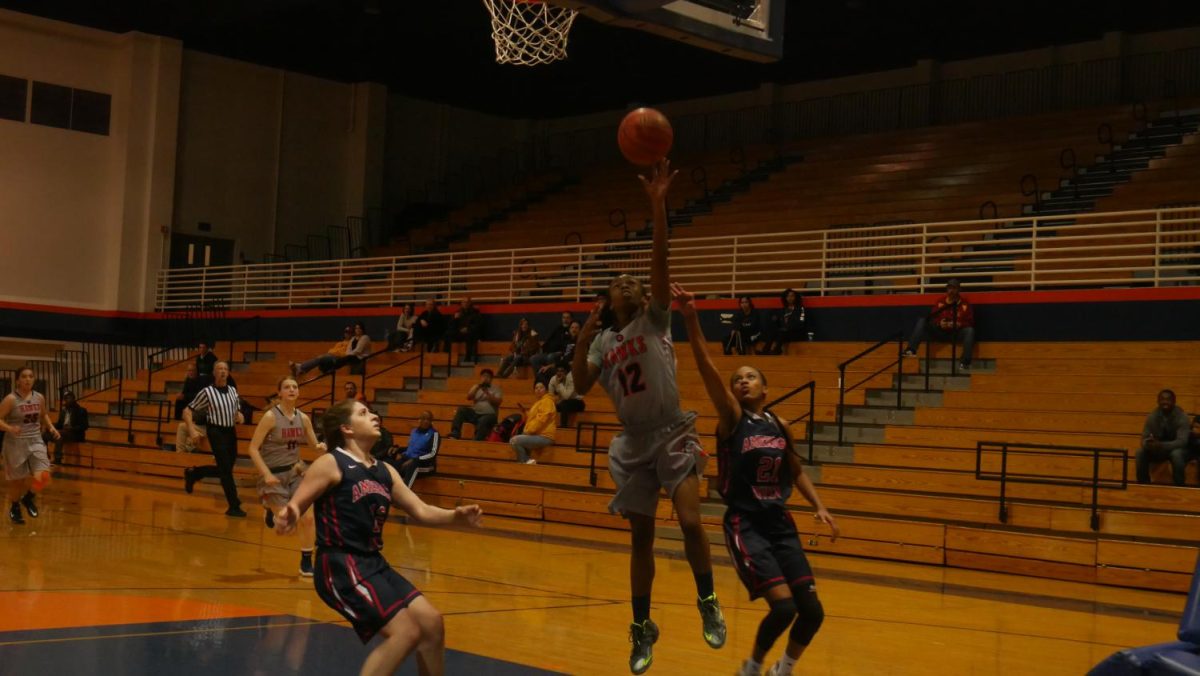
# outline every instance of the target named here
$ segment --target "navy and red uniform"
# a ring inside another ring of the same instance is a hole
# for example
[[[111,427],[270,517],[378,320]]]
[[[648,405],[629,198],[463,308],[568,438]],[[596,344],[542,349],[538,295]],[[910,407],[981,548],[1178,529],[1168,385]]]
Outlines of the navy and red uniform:
[[[745,411],[728,438],[720,440],[718,451],[719,473],[718,488],[727,506],[724,522],[725,539],[734,565],[752,600],[760,597],[766,589],[781,584],[815,591],[812,570],[801,545],[796,526],[786,506],[792,487],[792,471],[785,455],[792,451],[778,421],[769,413],[757,414]]]
[[[341,482],[316,500],[314,507],[317,534],[314,583],[317,593],[325,603],[348,619],[363,642],[367,642],[399,612],[421,593],[407,580],[393,569],[382,555],[382,531],[391,506],[392,476],[385,465],[369,457],[370,467],[340,448],[332,452],[342,476]]]

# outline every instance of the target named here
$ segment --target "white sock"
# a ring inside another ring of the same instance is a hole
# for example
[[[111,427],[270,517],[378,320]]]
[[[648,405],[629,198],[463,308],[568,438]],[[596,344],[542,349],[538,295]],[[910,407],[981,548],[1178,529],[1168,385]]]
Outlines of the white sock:
[[[747,658],[744,662],[740,671],[739,676],[760,676],[762,671],[762,664],[756,661],[751,658]]]
[[[781,656],[775,666],[775,676],[790,676],[791,672],[796,663],[796,659],[791,658],[786,653]]]

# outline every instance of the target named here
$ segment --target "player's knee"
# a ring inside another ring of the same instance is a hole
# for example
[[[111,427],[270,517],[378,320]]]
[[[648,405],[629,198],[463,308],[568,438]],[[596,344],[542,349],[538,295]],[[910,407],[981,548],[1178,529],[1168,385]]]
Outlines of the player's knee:
[[[814,592],[803,591],[796,597],[796,607],[798,611],[798,615],[789,635],[789,639],[798,645],[807,646],[823,624],[824,618],[823,606]]]
[[[756,638],[757,645],[764,651],[769,651],[778,637],[786,631],[797,615],[797,608],[795,602],[790,598],[768,600],[768,613],[761,623]]]
[[[703,532],[703,528],[700,515],[697,509],[697,512],[683,511],[678,511],[677,516],[679,525],[686,535],[695,535]]]

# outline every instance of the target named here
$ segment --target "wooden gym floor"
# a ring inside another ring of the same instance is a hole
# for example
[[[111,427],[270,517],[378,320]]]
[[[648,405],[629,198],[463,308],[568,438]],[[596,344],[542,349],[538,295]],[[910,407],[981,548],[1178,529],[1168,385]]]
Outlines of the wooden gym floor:
[[[57,673],[88,674],[355,674],[366,652],[355,636],[297,575],[297,541],[267,533],[256,505],[245,520],[228,519],[216,493],[183,494],[182,485],[115,485],[76,469],[53,483],[42,500],[42,515],[23,526],[0,525],[0,674]],[[1118,648],[1172,640],[1185,596],[818,554],[812,557],[828,619],[800,665],[798,674],[1080,674]],[[514,536],[515,529],[437,530],[390,523],[385,534],[385,556],[446,615],[449,674],[627,674],[627,556],[617,544],[607,550],[539,536],[532,524],[526,536]],[[765,605],[748,601],[720,547],[714,549],[716,581],[729,624],[729,643],[718,652],[703,644],[687,562],[669,552],[659,557],[653,615],[663,631],[650,674],[733,674],[749,651]],[[410,662],[400,673],[416,673]]]

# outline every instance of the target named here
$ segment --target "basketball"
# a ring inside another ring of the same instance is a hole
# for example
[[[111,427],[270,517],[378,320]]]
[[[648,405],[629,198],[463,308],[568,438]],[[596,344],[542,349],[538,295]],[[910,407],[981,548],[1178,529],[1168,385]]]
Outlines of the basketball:
[[[622,121],[618,130],[618,144],[624,157],[635,165],[645,166],[653,164],[667,155],[673,143],[673,131],[669,121],[660,111],[650,108],[638,108],[627,114]]]

